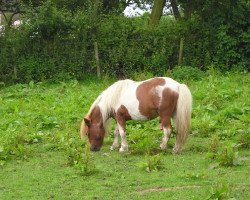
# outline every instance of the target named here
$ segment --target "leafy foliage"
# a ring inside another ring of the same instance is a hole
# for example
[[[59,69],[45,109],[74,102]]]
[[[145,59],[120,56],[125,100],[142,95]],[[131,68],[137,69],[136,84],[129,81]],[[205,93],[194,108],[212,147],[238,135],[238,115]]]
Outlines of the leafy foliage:
[[[230,195],[230,189],[228,185],[229,184],[223,183],[217,183],[215,187],[211,187],[210,194],[208,198],[207,196],[207,200],[212,200],[216,199],[217,200],[228,199]]]
[[[209,153],[208,152],[208,157],[217,162],[215,163],[218,164],[220,166],[228,167],[237,166],[241,164],[239,158],[237,149],[239,145],[238,145],[234,143],[229,143],[224,146],[221,148],[218,147],[218,138],[216,138],[212,141],[211,145],[211,149]]]
[[[205,75],[205,73],[197,68],[194,68],[186,66],[178,66],[177,68],[176,66],[172,72],[172,76],[176,79],[181,81],[184,80],[201,80]]]
[[[225,146],[216,156],[216,158],[218,162],[221,166],[225,166],[229,167],[231,166],[235,166],[239,165],[238,157],[238,153],[235,149],[237,148],[237,145],[235,144],[229,144]]]
[[[153,28],[148,26],[149,14],[147,13],[140,17],[129,18],[119,14],[124,6],[122,1],[86,1],[82,2],[75,0],[69,1],[53,0],[37,1],[34,6],[26,6],[24,15],[22,19],[23,23],[18,28],[10,27],[0,34],[0,44],[1,48],[0,59],[0,79],[4,82],[22,82],[50,80],[64,80],[72,78],[82,78],[87,74],[95,74],[94,42],[98,43],[100,63],[102,74],[107,74],[119,77],[130,77],[135,73],[141,73],[161,76],[165,75],[167,70],[173,69],[177,64],[180,37],[185,38],[184,43],[183,66],[189,66],[178,71],[178,67],[175,76],[183,78],[188,70],[190,78],[199,80],[200,76],[199,70],[209,69],[210,66],[225,71],[232,69],[248,69],[249,60],[248,56],[249,50],[248,46],[249,40],[249,23],[246,19],[249,4],[244,0],[233,2],[224,0],[219,3],[215,1],[206,1],[202,3],[198,1],[192,2],[193,15],[186,21],[175,21],[172,17],[164,16],[158,26]],[[181,6],[188,4],[181,0]]]
[[[151,156],[148,153],[145,157],[145,160],[139,163],[138,162],[138,166],[142,169],[148,171],[146,172],[158,171],[163,169],[164,167],[162,160],[162,156],[159,154]]]
[[[219,150],[219,141],[220,141],[218,136],[217,135],[213,135],[211,139],[209,148],[209,152],[208,154],[211,159],[215,159],[217,154]]]
[[[84,141],[83,142],[78,138],[79,139],[75,139],[71,138],[68,143],[67,147],[65,147],[65,149],[68,155],[68,163],[70,166],[74,166],[75,168],[79,170],[81,175],[93,175],[95,171],[96,173],[96,168],[93,160],[93,156],[91,154],[90,150],[90,146],[88,142]]]

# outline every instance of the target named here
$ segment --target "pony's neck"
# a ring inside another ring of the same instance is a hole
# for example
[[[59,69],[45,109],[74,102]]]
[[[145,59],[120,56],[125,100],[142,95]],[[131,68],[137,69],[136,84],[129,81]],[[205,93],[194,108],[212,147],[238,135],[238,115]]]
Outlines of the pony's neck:
[[[132,81],[130,80],[123,80],[115,83],[109,87],[99,96],[95,102],[100,108],[103,119],[103,122],[106,122],[109,118],[114,117],[114,109],[117,105],[119,103],[119,99],[123,90],[124,87],[128,87],[126,86]]]
[[[101,101],[98,105],[99,109],[100,107],[101,116],[102,114],[103,123],[104,123],[110,119],[110,118],[114,118],[115,114],[114,115],[114,110],[113,108],[108,106],[104,104],[105,103]]]

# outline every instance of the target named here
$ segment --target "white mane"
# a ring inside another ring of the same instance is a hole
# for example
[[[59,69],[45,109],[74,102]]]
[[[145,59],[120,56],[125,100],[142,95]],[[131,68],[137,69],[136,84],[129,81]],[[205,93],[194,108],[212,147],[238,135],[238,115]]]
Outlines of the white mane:
[[[116,82],[109,87],[101,93],[93,103],[91,106],[89,111],[88,112],[87,117],[91,113],[94,107],[98,105],[100,108],[102,114],[103,122],[104,125],[109,117],[110,112],[115,108],[119,101],[121,94],[126,87],[131,83],[135,81],[133,81],[128,79],[125,80],[121,80]]]

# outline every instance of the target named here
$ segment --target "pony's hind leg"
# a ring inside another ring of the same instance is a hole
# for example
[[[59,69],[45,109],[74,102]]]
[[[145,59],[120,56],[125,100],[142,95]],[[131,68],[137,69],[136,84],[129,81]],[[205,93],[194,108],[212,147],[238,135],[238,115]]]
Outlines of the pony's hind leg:
[[[176,154],[180,152],[181,150],[182,144],[178,142],[178,136],[177,138],[177,142],[176,142],[172,151],[173,154]]]
[[[165,122],[163,125],[162,123],[163,129],[163,131],[164,135],[162,139],[162,144],[161,142],[160,147],[162,150],[166,149],[168,141],[169,141],[171,135],[171,131],[170,118],[168,119],[170,120],[165,120],[169,122]]]
[[[113,150],[119,148],[119,129],[117,125],[114,132],[114,141],[111,147],[110,146],[110,150]]]
[[[163,90],[162,94],[161,103],[159,107],[159,113],[160,117],[161,125],[163,129],[164,135],[162,139],[162,142],[160,146],[161,149],[166,149],[168,141],[169,141],[171,134],[171,117],[173,114],[177,103],[178,95],[175,91],[173,91],[169,88],[167,88]]]

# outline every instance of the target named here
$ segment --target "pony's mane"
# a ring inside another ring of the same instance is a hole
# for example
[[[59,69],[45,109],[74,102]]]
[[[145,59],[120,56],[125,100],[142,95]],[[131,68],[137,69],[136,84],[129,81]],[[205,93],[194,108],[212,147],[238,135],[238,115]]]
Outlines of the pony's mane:
[[[101,111],[103,122],[103,123],[105,130],[106,130],[109,123],[109,116],[112,110],[117,104],[119,100],[120,96],[124,89],[128,87],[129,83],[134,82],[131,80],[127,79],[125,80],[121,80],[116,82],[109,87],[100,94],[93,103],[90,108],[86,116],[86,118],[88,118],[93,110],[95,106],[99,106]],[[87,133],[87,126],[83,120],[81,127],[81,137]]]
[[[104,91],[102,92],[100,100],[98,104],[101,110],[102,115],[103,119],[103,123],[105,124],[105,122],[109,117],[110,112],[115,108],[119,101],[120,97],[123,92],[123,90],[127,88],[130,83],[134,81],[127,79],[125,80],[121,80],[116,82],[109,87]]]

